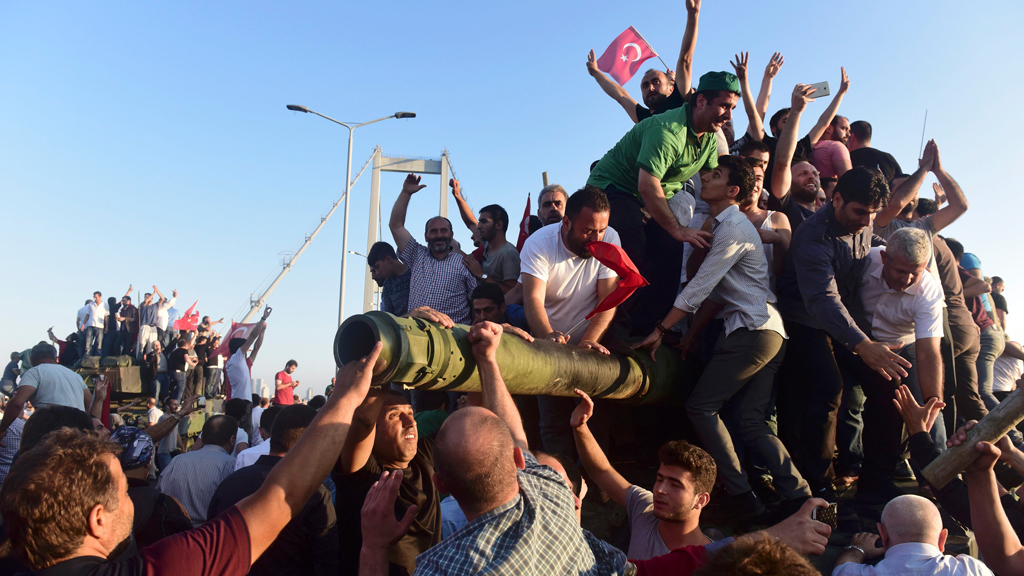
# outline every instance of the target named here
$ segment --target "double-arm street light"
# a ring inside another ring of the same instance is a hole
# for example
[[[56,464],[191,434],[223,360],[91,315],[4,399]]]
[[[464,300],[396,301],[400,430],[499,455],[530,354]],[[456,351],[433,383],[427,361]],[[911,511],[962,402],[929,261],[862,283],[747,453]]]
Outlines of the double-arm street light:
[[[353,147],[353,135],[354,129],[374,123],[393,118],[415,118],[416,114],[412,112],[397,112],[392,115],[357,124],[342,122],[303,106],[297,105],[287,105],[288,110],[306,113],[311,113],[343,126],[349,130],[348,155],[344,198],[344,228],[342,252],[339,306],[339,325],[344,321],[345,277],[348,251],[347,246],[349,215],[349,190],[351,183],[352,151]]]

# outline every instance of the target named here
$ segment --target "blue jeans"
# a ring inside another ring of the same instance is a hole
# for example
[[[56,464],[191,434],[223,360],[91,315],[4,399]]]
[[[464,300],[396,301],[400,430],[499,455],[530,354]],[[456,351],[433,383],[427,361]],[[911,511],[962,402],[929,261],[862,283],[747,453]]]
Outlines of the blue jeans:
[[[993,373],[993,365],[995,361],[1002,353],[1005,347],[1005,335],[994,325],[981,331],[981,350],[976,364],[977,368],[979,391],[987,410],[992,411],[999,402],[992,393]]]
[[[151,396],[149,397],[155,398],[159,401],[163,401],[165,394],[169,389],[169,378],[167,372],[162,372],[157,374],[156,378],[150,383],[151,389]]]
[[[80,329],[77,333],[77,344],[79,356],[80,359],[85,356],[86,349],[85,342],[85,331]]]
[[[104,332],[103,328],[88,326],[85,331],[85,348],[87,351],[88,355],[96,356],[100,355]]]
[[[172,384],[169,392],[169,396],[173,397],[180,402],[184,393],[186,384],[187,372],[181,371],[175,371],[171,374]]]
[[[156,456],[156,463],[158,471],[162,472],[170,463],[172,459],[172,455],[168,453],[158,453]]]

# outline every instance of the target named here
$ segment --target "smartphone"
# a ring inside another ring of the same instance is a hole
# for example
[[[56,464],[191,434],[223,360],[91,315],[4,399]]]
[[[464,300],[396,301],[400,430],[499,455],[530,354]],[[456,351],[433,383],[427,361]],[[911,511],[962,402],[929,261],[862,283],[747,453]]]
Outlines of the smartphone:
[[[815,99],[829,96],[830,92],[829,83],[827,81],[809,85],[815,89],[809,96],[810,98]]]
[[[201,407],[205,407],[206,403],[206,398],[204,397],[200,397],[198,400],[198,406]]]
[[[833,529],[836,529],[838,524],[837,521],[838,516],[836,503],[831,503],[826,507],[817,507],[812,510],[812,519],[819,521],[828,525]]]

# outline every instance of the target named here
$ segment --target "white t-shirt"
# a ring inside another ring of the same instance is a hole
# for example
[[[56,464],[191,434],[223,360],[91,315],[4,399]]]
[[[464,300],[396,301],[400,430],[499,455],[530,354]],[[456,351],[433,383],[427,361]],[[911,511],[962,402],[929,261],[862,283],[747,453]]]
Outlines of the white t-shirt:
[[[248,432],[241,428],[238,428],[236,433],[235,446],[232,452],[232,456],[237,456],[239,454],[238,445],[244,443],[248,445],[248,441],[249,437]]]
[[[582,320],[598,303],[597,279],[617,278],[616,273],[593,258],[583,259],[568,250],[561,239],[562,223],[543,227],[526,240],[521,253],[521,269],[523,274],[528,274],[546,282],[544,305],[552,330],[566,332]],[[602,241],[621,246],[617,232],[608,226]],[[586,329],[585,325],[573,333],[570,343],[579,343]]]
[[[261,456],[270,454],[270,445],[269,440],[257,445],[243,450],[236,455],[235,466],[234,470],[236,471],[242,468],[254,464]]]
[[[993,381],[992,388],[993,392],[1009,392],[1015,389],[1016,383],[1024,374],[1024,364],[1021,360],[1004,355],[1002,355],[995,360],[993,367]]]
[[[157,454],[169,454],[177,450],[178,446],[179,430],[180,424],[178,425],[166,436],[158,441]],[[168,414],[164,414],[156,421],[150,421],[150,425],[173,417]]]
[[[253,408],[251,416],[252,426],[252,431],[250,435],[252,439],[250,445],[254,447],[262,444],[265,440],[259,435],[260,419],[262,414],[266,409],[260,406],[257,406]]]
[[[83,326],[84,323],[89,313],[89,305],[87,304],[79,309],[77,313],[77,322],[76,327]]]
[[[148,423],[152,426],[159,422],[160,418],[164,415],[163,411],[156,407],[152,407],[147,412],[147,419]]]
[[[89,318],[88,319],[87,327],[91,327],[104,328],[105,324],[105,319],[109,314],[109,310],[105,302],[98,304],[91,302],[87,306]]]
[[[252,385],[249,369],[243,349],[239,348],[227,361],[224,368],[230,383],[231,389],[231,398],[238,398],[251,400],[252,394]]]
[[[883,277],[882,248],[877,246],[871,250],[868,264],[865,268],[860,286],[860,294],[875,340],[886,342],[897,342],[902,340],[904,345],[908,345],[920,338],[943,337],[943,309],[945,305],[943,289],[930,273],[922,273],[917,282],[904,291],[897,291],[890,288]]]
[[[87,390],[86,384],[78,374],[63,366],[51,363],[43,363],[28,370],[21,379],[19,386],[31,386],[37,391],[28,399],[36,409],[53,405],[69,406],[85,412],[86,408],[83,391]]]

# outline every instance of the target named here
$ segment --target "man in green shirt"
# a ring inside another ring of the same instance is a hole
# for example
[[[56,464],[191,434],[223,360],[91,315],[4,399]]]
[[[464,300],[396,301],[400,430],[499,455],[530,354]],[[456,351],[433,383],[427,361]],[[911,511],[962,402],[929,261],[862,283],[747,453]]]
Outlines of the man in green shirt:
[[[673,304],[677,291],[682,267],[682,244],[687,241],[695,247],[709,247],[710,233],[685,227],[676,219],[667,201],[684,187],[685,182],[702,170],[713,170],[718,164],[716,131],[729,121],[739,98],[740,90],[737,76],[726,72],[709,72],[701,77],[697,91],[683,107],[661,113],[638,123],[593,167],[587,184],[604,190],[611,205],[609,226],[618,232],[622,247],[651,285],[637,291],[630,301],[642,300],[648,303],[642,311],[644,316],[632,318],[632,333],[646,335]]]

